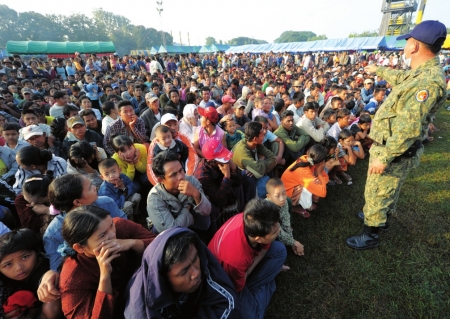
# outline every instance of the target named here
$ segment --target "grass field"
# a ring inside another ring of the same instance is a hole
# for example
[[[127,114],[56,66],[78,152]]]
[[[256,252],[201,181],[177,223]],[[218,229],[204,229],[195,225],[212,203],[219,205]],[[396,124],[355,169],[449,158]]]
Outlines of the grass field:
[[[363,196],[368,160],[361,161],[348,170],[354,181],[352,186],[336,185],[328,191],[327,198],[321,201],[319,208],[308,220],[298,215],[292,217],[295,238],[305,245],[305,257],[295,256],[289,247],[286,264],[292,269],[277,276],[277,288],[267,312],[266,318],[396,318],[450,318],[450,127],[450,112],[442,108],[437,117],[436,125],[441,131],[434,133],[434,142],[427,145],[419,167],[411,172],[402,190],[398,204],[397,212],[391,219],[389,231],[380,233],[381,243],[378,249],[358,252],[350,249],[344,243],[345,238],[362,230],[363,224],[354,216],[364,205]]]

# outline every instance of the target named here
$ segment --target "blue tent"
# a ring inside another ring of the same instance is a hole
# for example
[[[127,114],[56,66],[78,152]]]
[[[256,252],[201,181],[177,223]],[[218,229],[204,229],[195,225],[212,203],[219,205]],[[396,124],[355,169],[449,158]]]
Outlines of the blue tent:
[[[256,53],[269,52],[271,51],[276,53],[281,52],[307,52],[330,51],[366,50],[373,50],[387,46],[385,37],[364,37],[362,38],[351,38],[333,39],[313,41],[303,42],[281,43],[264,44],[254,45],[247,45],[232,47],[225,51],[228,53],[240,53],[245,52]]]

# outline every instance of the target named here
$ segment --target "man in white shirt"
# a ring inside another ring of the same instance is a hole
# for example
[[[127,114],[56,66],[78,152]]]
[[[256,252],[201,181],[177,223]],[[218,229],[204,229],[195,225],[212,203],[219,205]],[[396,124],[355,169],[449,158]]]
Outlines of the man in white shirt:
[[[317,117],[318,111],[315,107],[313,102],[309,102],[304,105],[303,110],[304,110],[304,114],[300,119],[297,124],[297,126],[303,129],[314,141],[318,142],[322,141],[326,133],[329,129],[329,124]]]
[[[151,57],[152,61],[150,63],[150,73],[153,74],[157,72],[157,70],[159,70],[161,74],[163,71],[163,69],[161,65],[158,61],[156,61],[155,57]]]
[[[293,111],[294,115],[293,120],[294,118],[294,124],[297,124],[303,114],[303,106],[305,103],[305,95],[301,92],[296,92],[293,97],[293,102],[289,107],[288,105],[287,110],[289,110]]]

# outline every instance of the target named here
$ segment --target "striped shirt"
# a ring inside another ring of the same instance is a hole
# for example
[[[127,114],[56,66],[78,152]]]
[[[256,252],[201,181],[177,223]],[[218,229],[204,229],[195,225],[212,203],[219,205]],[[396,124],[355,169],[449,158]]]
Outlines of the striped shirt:
[[[120,135],[124,135],[129,137],[134,143],[138,143],[143,144],[147,142],[148,138],[146,134],[146,130],[144,122],[141,118],[137,117],[135,125],[131,135],[128,131],[126,125],[121,118],[119,118],[110,124],[106,129],[104,136],[104,141],[103,145],[106,152],[110,155],[114,154],[114,150],[111,145],[111,140],[112,140],[111,136],[117,133],[120,133]]]

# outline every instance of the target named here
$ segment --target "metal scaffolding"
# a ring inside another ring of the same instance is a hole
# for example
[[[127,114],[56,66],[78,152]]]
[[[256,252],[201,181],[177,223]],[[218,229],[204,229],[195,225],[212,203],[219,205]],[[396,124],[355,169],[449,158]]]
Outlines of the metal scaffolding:
[[[413,13],[417,10],[418,6],[417,0],[383,0],[382,8],[383,16],[379,31],[379,35],[382,36],[400,35],[409,31],[413,24],[412,19]]]

